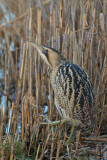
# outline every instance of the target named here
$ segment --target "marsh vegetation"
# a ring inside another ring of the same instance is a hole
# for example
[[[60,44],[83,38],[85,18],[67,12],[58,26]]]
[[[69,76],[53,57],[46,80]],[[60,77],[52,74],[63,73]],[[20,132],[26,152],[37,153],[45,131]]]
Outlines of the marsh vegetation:
[[[39,123],[46,120],[42,115],[47,116],[52,121],[61,119],[56,110],[54,102],[54,95],[47,74],[47,67],[34,48],[25,42],[29,40],[41,44],[55,48],[68,60],[81,66],[89,75],[94,87],[95,96],[95,100],[93,128],[91,131],[83,131],[81,141],[78,146],[78,153],[75,157],[75,159],[101,159],[106,160],[107,152],[107,0],[98,0],[94,1],[88,0],[70,0],[72,1],[66,0],[34,0],[30,1],[18,0],[5,0],[0,2],[0,157],[2,160],[23,159],[58,159],[73,159],[76,151],[76,130],[75,132],[73,141],[69,146],[64,143],[69,135],[71,126],[66,124],[62,124],[52,127],[49,125],[42,125]]]

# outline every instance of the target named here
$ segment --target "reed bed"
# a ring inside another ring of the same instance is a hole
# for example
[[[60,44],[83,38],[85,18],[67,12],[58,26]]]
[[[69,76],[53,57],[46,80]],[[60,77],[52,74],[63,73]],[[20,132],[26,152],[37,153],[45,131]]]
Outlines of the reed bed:
[[[81,159],[100,159],[107,160],[107,0],[98,0],[94,1],[88,0],[72,1],[66,0],[47,0],[29,1],[25,2],[24,0],[15,1],[11,0],[0,1],[0,156],[1,160],[24,159],[51,159],[49,160],[58,159]],[[47,67],[34,48],[26,43],[28,40],[55,48],[68,60],[79,65],[88,72],[93,84],[95,93],[95,105],[93,109],[94,115],[94,126],[92,130],[84,131],[82,132],[81,141],[77,143],[75,142],[76,134],[76,130],[75,132],[73,141],[69,146],[65,143],[70,132],[70,126],[67,124],[62,124],[55,126],[45,125],[41,125],[41,122],[45,121],[46,117],[52,121],[61,119],[56,110],[54,102],[54,94],[49,80],[47,74]]]

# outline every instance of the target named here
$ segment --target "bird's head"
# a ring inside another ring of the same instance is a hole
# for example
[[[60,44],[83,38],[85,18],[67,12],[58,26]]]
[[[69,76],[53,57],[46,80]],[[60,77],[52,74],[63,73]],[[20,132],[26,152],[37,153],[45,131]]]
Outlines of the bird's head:
[[[57,66],[61,66],[60,65],[65,63],[66,61],[66,59],[56,50],[47,46],[41,45],[39,45],[33,42],[29,41],[28,43],[32,45],[33,47],[37,49],[40,55],[43,60],[48,66],[49,67],[52,69],[53,68]]]

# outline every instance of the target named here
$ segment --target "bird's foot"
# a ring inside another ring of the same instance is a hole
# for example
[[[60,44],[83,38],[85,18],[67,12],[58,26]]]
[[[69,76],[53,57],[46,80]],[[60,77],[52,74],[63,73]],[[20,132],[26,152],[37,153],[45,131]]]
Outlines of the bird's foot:
[[[47,122],[40,122],[40,124],[49,125],[51,126],[52,137],[54,135],[54,131],[53,126],[60,124],[62,124],[66,122],[68,122],[64,119],[57,121],[50,121],[47,117],[43,115],[38,115],[44,118]]]

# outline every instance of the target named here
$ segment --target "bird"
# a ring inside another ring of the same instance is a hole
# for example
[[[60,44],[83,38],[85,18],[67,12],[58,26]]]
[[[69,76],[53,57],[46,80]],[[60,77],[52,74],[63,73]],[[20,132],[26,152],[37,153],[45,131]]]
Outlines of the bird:
[[[92,113],[92,109],[94,105],[94,91],[92,83],[88,75],[85,70],[78,65],[71,62],[70,62],[63,57],[60,52],[59,53],[56,49],[46,46],[37,44],[33,42],[29,41],[29,45],[30,44],[35,48],[36,48],[44,62],[46,63],[49,68],[49,73],[48,73],[51,85],[53,89],[55,98],[55,105],[58,112],[62,119],[63,121],[63,119],[70,124],[71,124],[72,127],[69,139],[68,143],[69,141],[70,143],[75,127],[84,127],[91,126],[92,124],[92,119],[93,115]]]

